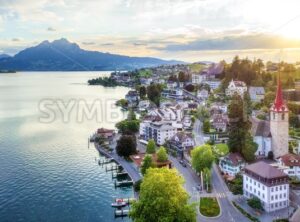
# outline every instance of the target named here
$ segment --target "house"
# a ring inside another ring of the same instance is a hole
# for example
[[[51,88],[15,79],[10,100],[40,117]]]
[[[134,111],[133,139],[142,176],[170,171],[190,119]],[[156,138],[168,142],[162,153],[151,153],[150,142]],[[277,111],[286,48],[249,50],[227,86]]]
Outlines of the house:
[[[203,70],[202,69],[201,75],[203,80],[212,80],[216,79],[216,77],[222,73],[224,69],[224,65],[221,61],[220,63],[214,63],[212,64],[207,68]]]
[[[182,126],[184,129],[188,129],[192,127],[192,123],[191,116],[189,115],[185,115],[182,120]]]
[[[152,82],[154,80],[151,78],[140,78],[140,84],[143,85],[149,86]]]
[[[163,145],[166,141],[170,140],[177,132],[177,128],[172,126],[172,124],[168,122],[164,122],[163,121],[159,122],[149,122],[145,127],[145,133],[144,135],[140,135],[144,137],[143,139],[147,141],[147,140],[152,139],[159,145]]]
[[[195,84],[201,84],[203,80],[203,76],[197,73],[193,74],[192,75],[192,83]]]
[[[210,110],[211,114],[215,112],[220,113],[227,113],[227,111],[228,107],[226,103],[218,102],[214,102],[216,103],[212,103],[210,107]]]
[[[250,86],[248,92],[249,90],[249,96],[250,94],[251,101],[256,102],[261,102],[264,98],[265,92],[264,87],[256,87]]]
[[[234,177],[245,167],[245,162],[244,160],[239,153],[230,153],[223,157],[220,157],[219,164],[219,166],[222,172],[226,175],[228,175]]]
[[[150,106],[150,101],[148,100],[141,100],[140,102],[139,100],[138,108],[140,112],[147,111],[147,110]]]
[[[173,89],[177,87],[177,82],[173,81],[170,81],[170,79],[167,83],[167,88],[169,89]]]
[[[209,94],[208,90],[204,89],[201,90],[197,92],[197,96],[198,98],[203,100],[207,100],[209,96]]]
[[[130,90],[125,96],[125,98],[128,102],[130,106],[135,105],[137,105],[138,101],[139,97],[138,99],[138,95],[137,91],[134,90]]]
[[[221,81],[216,79],[212,80],[204,80],[203,83],[204,84],[210,85],[209,86],[211,90],[215,90],[215,89],[219,88],[220,84],[221,86]]]
[[[298,177],[296,178],[300,179],[300,155],[293,154],[289,153],[290,154],[287,154],[277,158],[277,161],[279,169],[281,170],[290,177]]]
[[[94,141],[96,137],[97,138],[101,138],[108,142],[108,144],[112,144],[115,134],[115,130],[107,129],[103,128],[99,128],[99,130],[98,128],[94,137]]]
[[[260,161],[249,165],[245,167],[245,171],[243,175],[243,193],[244,197],[249,198],[255,197],[259,198],[265,211],[267,212],[271,212],[279,210],[285,208],[289,206],[289,186],[288,175],[276,168],[263,161]]]
[[[187,150],[191,149],[195,146],[195,142],[191,134],[192,133],[178,132],[168,141],[169,148],[175,151],[180,155],[183,156],[183,152]]]
[[[227,130],[228,122],[228,116],[224,114],[215,114],[212,116],[211,123],[212,127],[218,131],[219,132],[225,132]]]
[[[232,80],[229,84],[226,90],[226,95],[228,96],[232,96],[236,93],[242,97],[243,97],[244,93],[247,91],[247,87],[245,83],[241,81],[236,81]]]
[[[252,122],[252,126],[251,130],[254,141],[258,146],[257,150],[255,154],[256,156],[267,157],[269,152],[272,151],[272,144],[271,142],[272,138],[270,128],[270,122],[268,121],[260,120],[254,117],[251,117],[250,120]]]

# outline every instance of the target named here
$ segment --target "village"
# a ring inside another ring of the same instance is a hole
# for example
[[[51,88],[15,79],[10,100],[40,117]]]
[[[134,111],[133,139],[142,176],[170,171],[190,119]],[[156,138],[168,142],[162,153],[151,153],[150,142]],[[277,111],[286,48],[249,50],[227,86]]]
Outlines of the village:
[[[197,63],[189,65],[181,65],[163,66],[131,72],[113,72],[110,78],[120,84],[131,88],[124,98],[115,103],[128,113],[128,118],[116,124],[118,130],[99,128],[91,139],[99,150],[118,161],[122,160],[122,165],[133,178],[132,184],[139,184],[149,168],[176,168],[185,180],[185,188],[192,201],[200,203],[199,212],[197,210],[197,221],[229,221],[224,218],[232,218],[232,221],[299,221],[300,189],[300,128],[298,100],[300,93],[300,80],[290,78],[289,73],[292,65],[271,63],[264,65],[261,60],[254,61],[235,59],[230,65],[222,61],[218,63]],[[211,211],[205,208],[216,208]]]

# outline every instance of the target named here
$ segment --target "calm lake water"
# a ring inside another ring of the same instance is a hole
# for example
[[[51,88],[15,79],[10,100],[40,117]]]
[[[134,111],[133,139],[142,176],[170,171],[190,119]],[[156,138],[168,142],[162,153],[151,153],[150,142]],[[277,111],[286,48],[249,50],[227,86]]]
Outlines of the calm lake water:
[[[106,72],[23,72],[15,74],[0,74],[0,221],[73,221],[114,221],[114,210],[109,206],[115,197],[129,197],[133,196],[131,188],[115,189],[112,180],[110,173],[106,173],[104,168],[98,166],[96,160],[100,156],[93,146],[88,147],[88,137],[99,127],[113,128],[115,124],[124,114],[118,109],[112,107],[112,101],[124,97],[128,90],[127,88],[104,88],[100,86],[86,86],[87,79],[109,74]],[[88,105],[94,104],[95,102],[101,104],[102,112],[95,117],[86,117],[80,108],[79,104]],[[58,104],[69,105],[71,100],[74,105],[70,112],[64,111]],[[130,221],[127,219],[117,219],[117,221]]]

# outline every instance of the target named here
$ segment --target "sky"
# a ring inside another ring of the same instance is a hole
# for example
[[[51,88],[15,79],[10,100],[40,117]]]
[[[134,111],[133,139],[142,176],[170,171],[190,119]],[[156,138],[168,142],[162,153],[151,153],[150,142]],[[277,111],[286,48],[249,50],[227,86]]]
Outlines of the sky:
[[[230,59],[236,54],[241,56],[260,57],[271,60],[282,59],[300,61],[300,0],[294,0],[197,0],[48,0],[0,0],[0,53],[6,53],[12,55],[27,47],[33,46],[45,40],[52,41],[63,37],[85,49],[134,56],[149,56],[167,59],[177,59],[185,61],[196,61],[226,59]]]

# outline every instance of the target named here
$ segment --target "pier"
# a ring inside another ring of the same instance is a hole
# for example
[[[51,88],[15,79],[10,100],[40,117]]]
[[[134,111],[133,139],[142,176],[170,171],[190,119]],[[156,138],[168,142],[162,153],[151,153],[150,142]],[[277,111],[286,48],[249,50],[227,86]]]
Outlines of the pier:
[[[100,153],[106,157],[108,158],[112,158],[117,164],[123,167],[123,168],[128,174],[131,179],[134,183],[140,180],[142,177],[140,174],[140,173],[136,167],[132,164],[128,162],[124,159],[123,158],[118,156],[116,153],[107,151],[101,148],[99,145],[95,144],[94,144],[99,153]]]
[[[118,187],[131,186],[134,184],[133,180],[127,180],[119,181],[115,180],[115,187]]]
[[[124,217],[129,215],[129,209],[123,209],[125,210],[121,209],[117,209],[119,210],[115,210],[115,217]]]
[[[128,176],[128,173],[124,171],[120,172],[114,173],[112,171],[112,177],[113,179],[120,178],[127,176]]]

